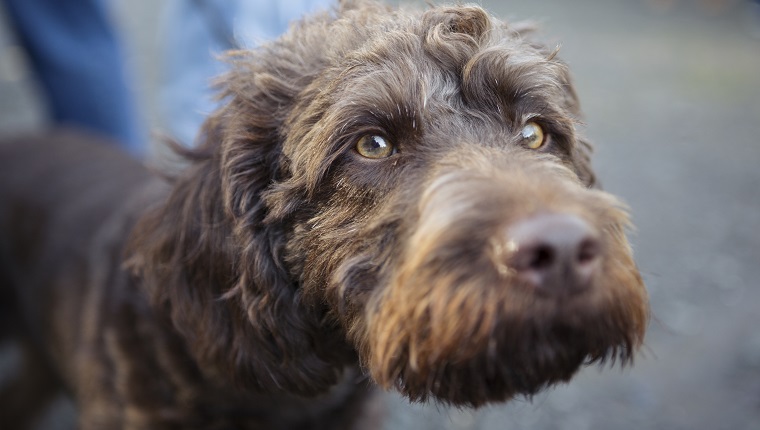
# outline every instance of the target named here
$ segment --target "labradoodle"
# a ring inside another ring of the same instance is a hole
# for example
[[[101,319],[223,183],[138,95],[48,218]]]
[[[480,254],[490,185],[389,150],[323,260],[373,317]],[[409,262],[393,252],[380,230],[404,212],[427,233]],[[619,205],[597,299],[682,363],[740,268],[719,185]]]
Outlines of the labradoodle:
[[[345,1],[334,11],[303,20],[281,38],[251,51],[230,52],[231,72],[219,82],[224,106],[207,119],[195,149],[183,151],[188,167],[171,179],[157,177],[134,161],[80,133],[60,132],[0,144],[0,277],[4,331],[23,341],[29,379],[10,384],[25,389],[2,394],[3,422],[22,427],[29,413],[21,404],[40,406],[50,393],[43,382],[61,383],[77,402],[80,429],[210,428],[313,429],[371,428],[376,386],[397,390],[409,399],[472,407],[509,400],[570,379],[585,364],[607,360],[629,362],[642,342],[648,319],[648,297],[624,234],[629,221],[622,203],[596,187],[589,161],[590,146],[576,129],[581,113],[567,68],[554,52],[531,40],[530,28],[497,20],[476,6],[449,6],[398,10],[370,1]]]

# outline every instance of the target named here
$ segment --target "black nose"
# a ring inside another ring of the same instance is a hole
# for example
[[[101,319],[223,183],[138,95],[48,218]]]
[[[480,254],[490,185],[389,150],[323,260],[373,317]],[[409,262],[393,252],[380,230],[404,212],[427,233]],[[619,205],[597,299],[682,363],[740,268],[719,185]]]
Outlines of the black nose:
[[[512,251],[509,260],[509,265],[521,280],[535,287],[537,292],[545,294],[557,294],[578,293],[589,288],[595,274],[599,269],[601,246],[595,230],[585,221],[576,215],[568,214],[547,213],[538,215],[519,221],[508,230],[508,248]]]

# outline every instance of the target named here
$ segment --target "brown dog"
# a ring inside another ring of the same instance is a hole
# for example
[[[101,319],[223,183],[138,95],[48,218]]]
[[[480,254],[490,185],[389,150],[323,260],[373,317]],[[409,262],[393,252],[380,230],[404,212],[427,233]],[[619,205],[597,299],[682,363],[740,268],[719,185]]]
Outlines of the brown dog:
[[[524,38],[526,30],[498,21],[476,6],[438,7],[423,11],[393,10],[376,3],[345,2],[334,15],[324,14],[300,23],[280,39],[252,52],[233,53],[234,69],[223,82],[224,107],[207,120],[199,148],[186,153],[190,166],[168,185],[122,155],[73,133],[0,145],[1,228],[0,273],[6,304],[24,316],[27,352],[42,352],[78,402],[81,429],[207,428],[300,429],[369,428],[359,421],[370,399],[369,380],[418,401],[432,399],[455,405],[477,406],[532,393],[570,378],[583,364],[608,358],[628,362],[643,339],[648,313],[646,293],[625,238],[626,214],[614,197],[594,189],[588,146],[574,130],[581,112],[565,65],[550,51]]]

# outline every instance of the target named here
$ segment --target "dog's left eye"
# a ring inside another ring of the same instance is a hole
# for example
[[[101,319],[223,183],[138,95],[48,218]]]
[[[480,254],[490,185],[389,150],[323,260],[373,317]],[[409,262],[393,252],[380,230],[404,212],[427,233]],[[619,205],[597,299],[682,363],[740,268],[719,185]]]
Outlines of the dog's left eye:
[[[547,139],[545,138],[547,137],[542,127],[538,124],[534,122],[530,122],[525,125],[521,131],[521,137],[526,147],[530,149],[538,149],[542,147],[545,143]]]
[[[381,136],[377,135],[365,135],[359,139],[356,145],[356,151],[363,157],[371,159],[380,159],[389,157],[395,153],[395,148],[388,140]]]

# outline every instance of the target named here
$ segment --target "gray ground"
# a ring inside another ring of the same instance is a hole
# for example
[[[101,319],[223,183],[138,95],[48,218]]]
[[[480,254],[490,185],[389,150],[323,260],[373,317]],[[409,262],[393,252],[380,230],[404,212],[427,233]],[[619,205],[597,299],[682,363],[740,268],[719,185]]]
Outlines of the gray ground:
[[[571,383],[535,397],[474,412],[407,404],[391,394],[392,415],[387,429],[651,429],[760,430],[760,265],[760,93],[760,10],[753,15],[748,3],[738,1],[652,1],[526,0],[519,1],[483,1],[484,6],[499,16],[538,19],[543,22],[547,39],[562,44],[561,56],[572,66],[588,119],[587,132],[597,144],[595,163],[606,189],[623,197],[631,205],[637,230],[631,237],[651,295],[653,315],[646,346],[631,370],[587,368]],[[125,32],[146,118],[154,118],[157,68],[157,2],[146,0],[119,0],[116,14]],[[13,48],[7,26],[0,22],[0,133],[37,127],[45,121],[40,101],[17,48]]]

